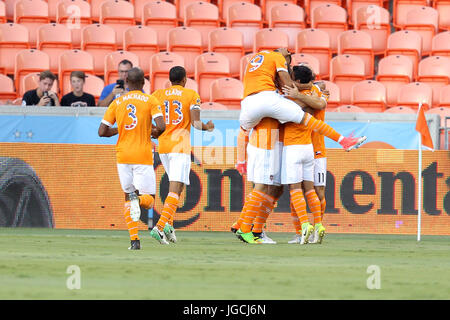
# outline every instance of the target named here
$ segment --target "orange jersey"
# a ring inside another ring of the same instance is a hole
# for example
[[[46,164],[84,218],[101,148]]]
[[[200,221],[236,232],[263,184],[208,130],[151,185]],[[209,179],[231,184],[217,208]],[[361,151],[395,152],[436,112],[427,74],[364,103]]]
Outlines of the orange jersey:
[[[123,164],[132,164],[153,165],[153,157],[151,139],[151,131],[152,119],[163,115],[159,101],[154,97],[139,91],[131,91],[116,99],[110,104],[103,118],[102,123],[111,126],[117,123],[119,137],[116,146],[117,158],[117,162]]]
[[[252,57],[247,66],[243,80],[244,90],[244,98],[251,94],[252,94],[264,91],[275,91],[276,87],[274,81],[277,72],[282,70],[288,72],[286,60],[284,56],[281,53],[273,51],[261,51]]]
[[[249,139],[249,143],[255,147],[263,149],[271,150],[275,148],[275,143],[280,140],[280,136],[281,134],[280,129],[281,125],[278,121],[272,118],[263,118],[253,129]]]
[[[163,113],[166,125],[166,129],[158,139],[158,153],[182,153],[191,154],[191,139],[190,135],[191,125],[191,120],[190,111],[193,109],[200,109],[201,101],[199,95],[196,91],[178,85],[174,85],[167,89],[161,89],[154,92],[153,95],[160,101],[163,106]]]

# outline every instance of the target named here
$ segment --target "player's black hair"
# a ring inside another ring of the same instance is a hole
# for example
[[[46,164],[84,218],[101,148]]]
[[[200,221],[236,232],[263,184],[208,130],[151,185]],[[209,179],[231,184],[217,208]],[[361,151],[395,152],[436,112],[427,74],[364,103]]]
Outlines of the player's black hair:
[[[300,81],[300,83],[308,83],[313,80],[313,74],[311,69],[306,66],[302,65],[298,66],[294,66],[293,68],[293,72],[294,80],[296,81]]]
[[[128,71],[127,82],[128,82],[128,86],[134,89],[140,89],[143,85],[145,81],[144,77],[144,73],[143,70],[137,67],[133,67]]]
[[[181,83],[186,76],[186,71],[184,67],[180,66],[174,66],[176,67],[172,67],[169,72],[169,79],[172,84],[177,83]]]

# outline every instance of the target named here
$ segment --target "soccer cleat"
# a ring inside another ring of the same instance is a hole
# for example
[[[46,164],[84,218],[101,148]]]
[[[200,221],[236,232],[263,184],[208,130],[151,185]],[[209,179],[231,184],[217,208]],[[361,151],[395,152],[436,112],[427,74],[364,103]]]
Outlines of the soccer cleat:
[[[240,227],[238,223],[236,222],[230,227],[230,231],[234,233],[238,232],[237,231]]]
[[[261,243],[266,244],[276,244],[276,241],[275,241],[269,237],[268,237],[264,231],[262,231],[260,236],[257,237],[260,239],[261,239]]]
[[[288,241],[288,244],[300,244],[301,240],[301,235],[297,234],[295,234],[294,238],[292,240]]]
[[[130,250],[140,250],[141,248],[140,244],[140,240],[131,240],[131,246],[127,249]]]
[[[262,240],[259,238],[255,237],[253,233],[252,232],[244,233],[239,229],[236,233],[236,234],[241,241],[252,244],[257,244],[262,243]]]
[[[311,232],[311,234],[308,239],[308,243],[315,243],[315,232]]]
[[[306,244],[308,244],[308,241],[311,234],[312,233],[314,232],[314,227],[308,222],[302,224],[302,234],[300,243],[301,245]]]
[[[322,224],[317,224],[315,225],[314,236],[314,241],[311,243],[317,243],[321,244],[324,236],[325,234],[325,229]]]
[[[346,151],[350,151],[359,147],[367,138],[366,136],[357,137],[357,138],[350,136],[349,137],[345,137],[341,140],[340,144]]]
[[[155,226],[151,231],[150,233],[151,237],[152,237],[157,240],[160,244],[164,244],[166,245],[170,243],[167,240],[165,233],[161,231]]]
[[[163,231],[168,241],[175,243],[177,242],[177,239],[175,233],[175,229],[168,223],[167,222],[163,230]]]
[[[139,199],[136,193],[134,192],[127,194],[129,195],[130,203],[130,215],[131,219],[135,222],[139,221],[141,213],[139,202]]]

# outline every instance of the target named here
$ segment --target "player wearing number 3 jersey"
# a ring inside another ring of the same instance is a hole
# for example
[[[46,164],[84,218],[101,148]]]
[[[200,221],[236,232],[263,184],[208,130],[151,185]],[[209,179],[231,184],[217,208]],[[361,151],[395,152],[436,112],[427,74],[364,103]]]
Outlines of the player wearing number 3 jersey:
[[[128,71],[127,83],[129,88],[129,92],[112,101],[104,115],[98,131],[100,137],[109,137],[119,134],[116,146],[117,165],[120,183],[125,195],[125,217],[131,241],[131,250],[140,249],[140,241],[138,235],[138,221],[140,217],[140,206],[148,209],[153,206],[156,189],[155,173],[153,166],[153,157],[151,141],[151,133],[156,138],[166,129],[160,102],[154,97],[143,93],[144,77],[143,71],[138,68],[133,68]],[[152,118],[157,125],[152,131]],[[112,126],[117,122],[117,127]]]

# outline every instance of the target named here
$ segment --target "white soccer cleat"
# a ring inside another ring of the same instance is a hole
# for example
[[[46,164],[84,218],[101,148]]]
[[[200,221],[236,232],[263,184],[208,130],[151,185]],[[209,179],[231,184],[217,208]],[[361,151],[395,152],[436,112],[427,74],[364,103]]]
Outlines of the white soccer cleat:
[[[261,236],[258,238],[261,239],[261,243],[266,244],[276,244],[276,241],[275,241],[266,235],[264,231],[262,231]]]
[[[164,233],[167,238],[168,241],[175,243],[177,242],[177,239],[175,233],[175,229],[168,223],[167,222],[163,230]]]
[[[169,243],[167,240],[165,233],[159,230],[157,226],[155,226],[151,231],[150,233],[151,237],[152,237],[157,240],[160,244],[168,245]]]
[[[288,241],[288,244],[300,244],[301,239],[301,235],[295,234],[294,238],[292,240]]]
[[[301,245],[308,244],[309,238],[312,232],[313,234],[314,232],[314,226],[307,222],[302,225],[302,234],[300,242]]]
[[[312,232],[308,239],[308,243],[316,243],[315,241],[316,237],[316,233],[314,232]]]
[[[130,215],[131,219],[135,222],[139,221],[141,214],[139,199],[136,193],[134,192],[130,193],[129,192],[130,206]]]

